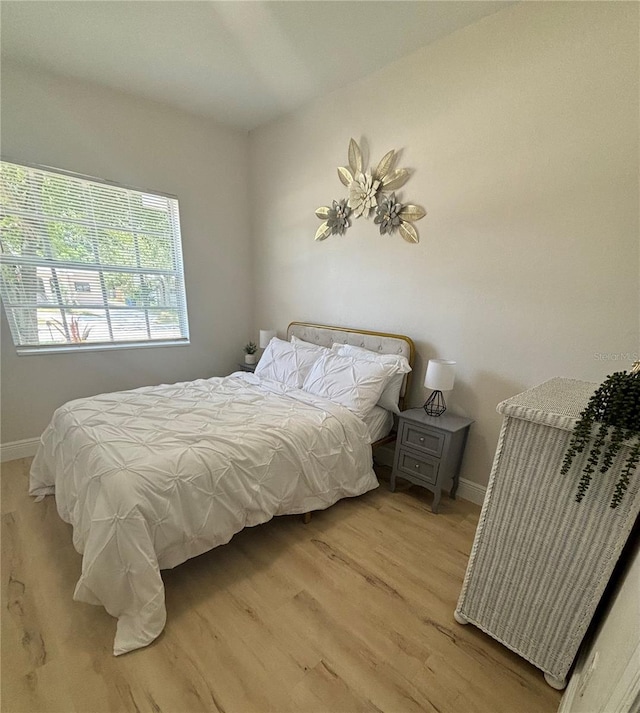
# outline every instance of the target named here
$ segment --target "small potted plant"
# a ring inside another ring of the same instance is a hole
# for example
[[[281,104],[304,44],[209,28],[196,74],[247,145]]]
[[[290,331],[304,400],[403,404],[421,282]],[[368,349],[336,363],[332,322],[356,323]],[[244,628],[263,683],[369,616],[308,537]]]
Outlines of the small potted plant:
[[[257,360],[257,354],[256,354],[258,347],[254,342],[250,342],[244,346],[245,360],[245,364],[256,364]]]

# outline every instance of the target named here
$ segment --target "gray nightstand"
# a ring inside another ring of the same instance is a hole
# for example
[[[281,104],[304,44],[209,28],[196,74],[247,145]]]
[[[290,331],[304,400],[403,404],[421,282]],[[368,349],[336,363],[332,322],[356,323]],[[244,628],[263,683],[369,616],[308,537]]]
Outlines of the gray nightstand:
[[[252,373],[255,371],[257,364],[247,364],[243,362],[239,362],[241,363],[237,363],[237,365],[241,371],[252,372]]]
[[[447,414],[437,417],[428,416],[422,407],[400,412],[393,469],[390,481],[390,490],[395,491],[396,478],[402,478],[428,489],[434,493],[432,512],[437,513],[440,502],[442,487],[451,482],[450,497],[454,499],[457,488],[460,467],[470,425],[474,423],[472,419]]]

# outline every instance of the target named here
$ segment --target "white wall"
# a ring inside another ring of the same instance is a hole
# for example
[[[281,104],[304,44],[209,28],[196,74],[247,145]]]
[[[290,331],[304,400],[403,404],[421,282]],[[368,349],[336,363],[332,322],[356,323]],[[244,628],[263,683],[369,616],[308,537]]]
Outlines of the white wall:
[[[451,409],[475,418],[461,476],[482,484],[487,482],[500,422],[494,408],[499,401],[556,375],[598,381],[617,366],[596,355],[638,351],[640,318],[638,300],[638,6],[631,3],[526,3],[509,7],[249,135],[256,300],[254,326],[274,326],[282,333],[291,319],[406,333],[417,342],[418,356],[411,402],[420,406],[427,394],[421,384],[430,357],[450,358],[458,361],[457,383],[449,399]],[[346,236],[315,243],[315,209],[347,194],[336,175],[336,165],[347,165],[347,146],[351,137],[367,140],[373,164],[391,148],[403,150],[399,164],[416,170],[399,195],[406,201],[421,204],[429,214],[416,225],[421,237],[419,245],[406,244],[399,236],[380,236],[372,221],[356,220]]]
[[[39,436],[55,408],[70,399],[103,392],[229,373],[241,355],[241,347],[250,336],[251,302],[249,223],[247,215],[248,168],[246,135],[168,107],[93,85],[61,78],[3,63],[1,92],[2,106],[1,143],[3,158],[54,166],[143,188],[172,193],[179,197],[191,344],[186,347],[151,348],[61,355],[16,356],[3,311],[2,318],[2,443]]]

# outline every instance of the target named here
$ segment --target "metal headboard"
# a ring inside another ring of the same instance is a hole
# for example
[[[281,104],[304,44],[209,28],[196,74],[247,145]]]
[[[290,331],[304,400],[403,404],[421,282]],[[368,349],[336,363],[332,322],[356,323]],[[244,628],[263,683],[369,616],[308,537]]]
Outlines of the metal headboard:
[[[412,369],[414,364],[415,348],[413,341],[408,337],[403,335],[344,327],[324,325],[302,322],[291,322],[287,329],[287,339],[290,340],[291,336],[295,336],[302,340],[330,348],[333,343],[343,343],[362,347],[383,354],[400,354],[407,358]],[[400,411],[404,409],[405,398],[409,388],[411,376],[411,372],[405,376],[400,395],[399,404]]]

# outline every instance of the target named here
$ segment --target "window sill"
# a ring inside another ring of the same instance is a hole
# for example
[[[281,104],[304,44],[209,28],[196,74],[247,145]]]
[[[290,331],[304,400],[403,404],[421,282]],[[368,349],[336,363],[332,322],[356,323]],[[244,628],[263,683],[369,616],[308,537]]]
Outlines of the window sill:
[[[163,347],[190,346],[190,340],[181,340],[179,341],[128,342],[90,345],[78,347],[79,346],[66,345],[28,348],[20,347],[16,349],[18,356],[29,356],[73,353],[76,354],[86,352],[109,351],[131,349],[141,349]]]

